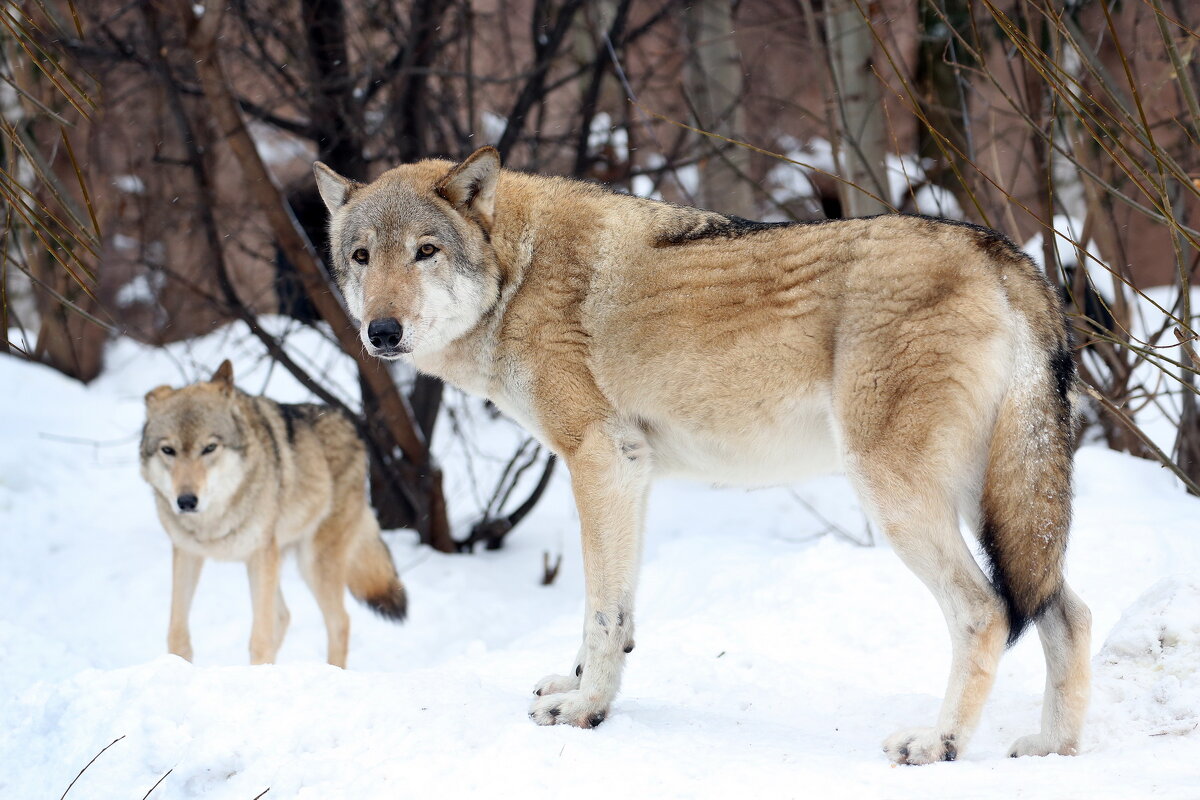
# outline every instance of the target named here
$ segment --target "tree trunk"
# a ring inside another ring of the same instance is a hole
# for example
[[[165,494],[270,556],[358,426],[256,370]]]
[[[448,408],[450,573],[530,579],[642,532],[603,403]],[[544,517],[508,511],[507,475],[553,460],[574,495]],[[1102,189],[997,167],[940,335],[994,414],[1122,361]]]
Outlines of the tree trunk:
[[[826,7],[827,44],[834,85],[838,141],[835,146],[846,183],[839,184],[843,209],[849,218],[884,213],[890,210],[885,167],[887,148],[880,82],[873,70],[873,38],[870,27],[854,0],[829,0]]]
[[[696,126],[705,131],[734,139],[744,138],[742,102],[743,70],[734,32],[732,4],[729,0],[698,0],[685,9],[685,25],[689,48],[684,77],[687,97],[692,107]],[[747,217],[755,216],[755,206],[749,181],[750,151],[711,137],[705,137],[710,154],[700,163],[700,190],[697,200],[701,206],[724,213]]]
[[[43,287],[48,286],[90,314],[98,311],[98,305],[87,296],[62,268],[53,262],[48,255],[40,251],[32,254],[32,271],[42,285],[34,285],[33,290],[39,317],[39,325],[34,354],[39,360],[68,376],[87,383],[99,375],[103,366],[104,344],[108,335],[106,329],[85,318],[69,308]]]
[[[210,113],[230,146],[244,174],[248,196],[252,198],[266,218],[281,249],[300,272],[306,293],[345,351],[357,360],[364,388],[364,409],[374,400],[379,410],[376,416],[414,468],[409,480],[417,487],[408,499],[417,506],[414,524],[424,541],[448,552],[453,551],[440,483],[441,474],[432,460],[426,442],[413,423],[412,415],[383,364],[363,352],[354,326],[332,290],[319,258],[259,155],[248,132],[220,62],[216,44],[223,10],[220,0],[209,0],[199,17],[188,0],[178,0],[178,10],[187,31],[187,39]]]
[[[967,0],[943,0],[935,6],[934,0],[920,0],[920,40],[914,80],[923,114],[929,125],[921,124],[917,127],[917,156],[933,164],[925,171],[929,181],[953,193],[963,209],[970,207],[970,198],[958,176],[969,172],[969,164],[959,153],[972,157],[967,125],[967,89],[961,72],[964,56],[962,47],[955,38],[954,30],[970,32],[970,13]],[[930,126],[938,133],[936,137],[930,130]]]

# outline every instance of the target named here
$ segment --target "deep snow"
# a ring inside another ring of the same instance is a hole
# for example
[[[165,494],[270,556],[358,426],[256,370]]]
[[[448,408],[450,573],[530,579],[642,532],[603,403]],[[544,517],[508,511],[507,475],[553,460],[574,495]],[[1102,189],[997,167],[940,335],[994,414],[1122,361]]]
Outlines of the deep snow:
[[[1036,635],[1028,636],[1006,655],[977,735],[958,763],[892,768],[879,750],[883,737],[898,727],[933,721],[948,667],[948,637],[933,598],[885,545],[863,548],[828,530],[828,521],[861,538],[866,525],[845,482],[833,477],[790,488],[746,491],[664,482],[654,489],[638,607],[637,645],[609,720],[595,731],[536,727],[525,717],[536,679],[571,668],[583,607],[580,556],[566,475],[560,470],[546,498],[500,551],[448,557],[418,547],[409,531],[386,534],[411,596],[411,618],[401,627],[377,619],[354,604],[349,671],[325,666],[321,616],[293,565],[284,572],[284,591],[294,618],[277,666],[248,667],[249,597],[242,565],[208,563],[191,617],[196,666],[164,654],[171,551],[135,465],[142,395],[156,384],[201,378],[229,354],[242,387],[284,400],[308,399],[291,377],[270,366],[237,325],[195,342],[158,352],[121,340],[110,349],[108,372],[87,389],[37,365],[0,358],[0,799],[58,798],[89,758],[122,735],[71,788],[70,798],[140,798],[169,769],[152,798],[278,798],[569,797],[1036,798],[1200,797],[1200,507],[1157,465],[1087,445],[1078,455],[1075,523],[1068,567],[1070,582],[1092,609],[1095,686],[1081,756],[1013,760],[1002,757],[1012,739],[1037,730],[1044,670]],[[468,480],[464,449],[445,426],[438,432],[455,522],[470,520],[500,456],[520,434],[505,422],[491,422],[476,402],[455,397],[459,420],[484,442],[471,459],[478,481]],[[347,370],[318,335],[300,330],[289,339],[291,351],[352,387]],[[565,554],[557,583],[540,586],[543,552]]]

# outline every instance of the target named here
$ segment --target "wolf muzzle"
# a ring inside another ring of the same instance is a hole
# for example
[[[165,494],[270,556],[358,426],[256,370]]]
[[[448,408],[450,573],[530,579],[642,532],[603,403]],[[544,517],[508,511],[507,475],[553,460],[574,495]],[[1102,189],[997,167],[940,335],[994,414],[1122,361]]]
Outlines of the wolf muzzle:
[[[188,493],[180,494],[177,498],[176,503],[179,511],[184,513],[195,512],[198,507],[198,498],[194,493]]]
[[[408,351],[400,345],[403,337],[403,328],[397,319],[393,317],[372,320],[368,326],[367,337],[372,347],[372,355],[379,357],[394,357]]]

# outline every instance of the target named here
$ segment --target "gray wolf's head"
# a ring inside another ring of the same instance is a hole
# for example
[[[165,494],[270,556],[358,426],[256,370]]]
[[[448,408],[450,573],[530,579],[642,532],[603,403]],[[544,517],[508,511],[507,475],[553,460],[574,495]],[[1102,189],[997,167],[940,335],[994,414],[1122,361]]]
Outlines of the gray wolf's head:
[[[176,514],[201,514],[214,507],[219,508],[233,497],[241,483],[244,473],[243,459],[245,422],[236,402],[231,363],[225,360],[210,381],[193,384],[178,390],[163,385],[151,390],[145,397],[147,415],[140,448],[141,474]]]
[[[359,320],[362,343],[370,354],[392,360],[404,354],[437,351],[473,328],[498,299],[499,271],[490,239],[500,167],[499,153],[492,147],[484,147],[459,164],[430,160],[394,168],[367,185],[348,180],[320,162],[313,164],[319,190],[330,212],[329,243],[331,269],[353,315]]]

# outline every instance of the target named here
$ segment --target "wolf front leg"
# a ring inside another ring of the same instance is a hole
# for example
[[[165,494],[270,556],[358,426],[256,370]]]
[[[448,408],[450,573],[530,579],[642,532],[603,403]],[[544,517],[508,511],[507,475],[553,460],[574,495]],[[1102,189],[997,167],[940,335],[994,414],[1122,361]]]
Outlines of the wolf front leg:
[[[641,547],[642,529],[651,469],[648,446],[639,430],[612,421],[591,427],[583,437],[581,445],[567,461],[580,518],[587,597],[583,641],[574,665],[574,676],[552,676],[541,681],[529,716],[540,725],[564,723],[589,728],[602,723],[618,690],[625,656],[633,647],[633,607]]]
[[[172,593],[168,634],[168,651],[189,661],[193,659],[193,651],[190,639],[189,618],[190,609],[204,561],[203,557],[188,553],[173,546],[172,585]]]
[[[270,541],[250,556],[247,563],[252,605],[252,620],[250,644],[251,664],[273,663],[281,642],[279,627],[282,623],[277,605],[281,598],[279,586],[280,578],[280,551],[273,537]]]

